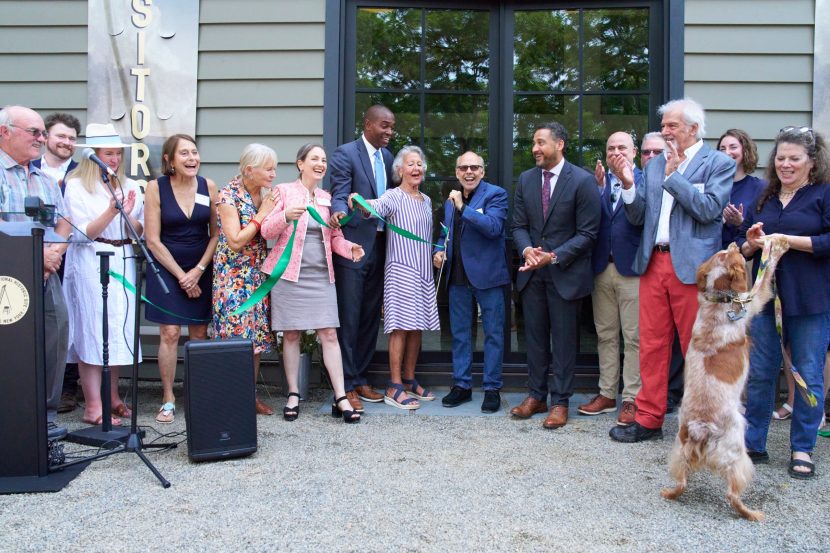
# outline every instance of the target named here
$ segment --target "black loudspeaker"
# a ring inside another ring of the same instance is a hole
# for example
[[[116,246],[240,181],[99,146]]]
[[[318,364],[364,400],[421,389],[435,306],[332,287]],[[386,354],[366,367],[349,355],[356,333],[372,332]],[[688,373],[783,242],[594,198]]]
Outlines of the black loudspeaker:
[[[184,356],[185,368],[185,408],[188,454],[192,461],[218,460],[249,455],[257,451],[257,433],[255,403],[254,360],[253,343],[249,340],[226,340],[222,341],[193,341],[186,343]]]

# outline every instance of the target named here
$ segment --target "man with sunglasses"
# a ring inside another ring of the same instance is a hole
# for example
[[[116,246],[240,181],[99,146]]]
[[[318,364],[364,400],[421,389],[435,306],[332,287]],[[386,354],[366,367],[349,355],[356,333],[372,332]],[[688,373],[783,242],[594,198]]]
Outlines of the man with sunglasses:
[[[433,259],[436,268],[442,268],[448,288],[451,330],[453,337],[453,385],[449,394],[442,399],[444,407],[455,407],[472,400],[472,358],[473,346],[472,331],[474,300],[479,304],[485,337],[484,344],[483,390],[485,395],[480,409],[487,413],[497,412],[501,406],[502,366],[504,348],[505,286],[510,283],[505,247],[505,225],[508,208],[508,198],[506,190],[482,180],[485,174],[483,158],[474,152],[466,152],[457,159],[455,174],[461,187],[450,192],[444,208],[444,230],[439,244],[446,244],[446,251],[436,247]]]
[[[666,143],[660,132],[648,132],[643,138],[640,150],[640,168],[644,170],[648,162],[655,157],[663,154],[667,147]]]
[[[635,183],[634,172],[623,159],[614,160],[612,165],[623,181],[621,196],[627,218],[632,224],[644,226],[633,269],[641,275],[639,292],[641,388],[635,401],[637,411],[634,422],[628,426],[615,426],[609,433],[613,440],[626,443],[662,438],[662,425],[666,414],[669,368],[672,342],[676,328],[685,356],[698,308],[696,273],[699,266],[721,248],[722,213],[729,199],[735,167],[734,160],[704,144],[706,114],[698,102],[685,98],[668,102],[657,110],[662,117],[661,131],[667,145],[665,155],[655,157],[645,166],[643,184]]]
[[[65,213],[61,192],[56,182],[33,164],[33,160],[38,158],[47,135],[42,118],[33,110],[20,106],[8,106],[0,110],[0,218],[7,221],[29,221],[24,213],[24,201],[27,196],[39,196],[44,204],[53,205],[58,213]],[[60,400],[68,345],[68,315],[60,281],[57,273],[67,244],[45,244],[44,249],[45,372],[48,437],[52,439],[61,439],[67,435],[66,429],[56,425],[57,408]],[[66,219],[58,218],[54,231],[66,238],[70,235],[71,226]]]

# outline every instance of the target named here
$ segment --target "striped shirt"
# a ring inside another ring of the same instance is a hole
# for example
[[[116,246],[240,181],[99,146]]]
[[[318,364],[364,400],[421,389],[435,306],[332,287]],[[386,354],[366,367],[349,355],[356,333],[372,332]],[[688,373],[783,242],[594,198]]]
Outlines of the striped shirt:
[[[22,222],[31,221],[24,213],[25,206],[24,201],[27,196],[37,196],[47,205],[54,205],[57,213],[62,215],[66,214],[64,203],[59,187],[54,179],[29,162],[28,170],[16,162],[4,151],[0,149],[0,219],[11,222],[15,221]]]

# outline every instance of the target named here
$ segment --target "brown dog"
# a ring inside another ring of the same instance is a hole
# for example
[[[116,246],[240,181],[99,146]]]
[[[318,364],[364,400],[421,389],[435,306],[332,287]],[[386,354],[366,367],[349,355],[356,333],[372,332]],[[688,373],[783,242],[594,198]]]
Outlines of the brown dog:
[[[663,489],[661,495],[668,499],[677,499],[686,489],[688,475],[704,468],[722,476],[728,484],[727,499],[743,518],[755,521],[763,520],[763,512],[747,509],[740,496],[753,477],[754,467],[747,453],[744,440],[745,420],[739,410],[741,393],[746,379],[749,361],[749,341],[747,335],[750,321],[772,297],[771,282],[778,261],[788,248],[786,240],[777,240],[771,244],[768,266],[762,278],[748,295],[745,260],[734,243],[727,249],[717,253],[698,268],[697,277],[700,305],[686,357],[685,374],[685,390],[679,415],[679,429],[670,461],[670,472],[677,483],[677,487]]]

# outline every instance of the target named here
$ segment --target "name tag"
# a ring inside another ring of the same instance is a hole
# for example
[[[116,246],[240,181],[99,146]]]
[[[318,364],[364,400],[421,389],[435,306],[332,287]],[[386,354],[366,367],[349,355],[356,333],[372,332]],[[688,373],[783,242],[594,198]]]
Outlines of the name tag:
[[[322,197],[317,199],[317,201],[320,206],[331,207],[331,199]]]
[[[693,183],[693,186],[698,192],[703,193],[705,188],[705,183]]]
[[[202,205],[205,206],[210,207],[210,200],[209,196],[208,196],[196,193],[195,200],[196,204]]]

